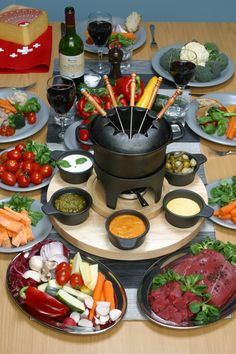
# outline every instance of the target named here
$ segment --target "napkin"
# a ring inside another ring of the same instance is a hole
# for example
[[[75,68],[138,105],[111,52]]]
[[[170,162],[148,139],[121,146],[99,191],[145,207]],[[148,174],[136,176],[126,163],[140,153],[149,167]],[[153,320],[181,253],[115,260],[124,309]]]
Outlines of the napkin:
[[[40,73],[49,71],[50,62],[51,58],[52,42],[52,27],[48,26],[47,30],[33,42],[27,46],[17,44],[3,40],[0,40],[0,73]]]

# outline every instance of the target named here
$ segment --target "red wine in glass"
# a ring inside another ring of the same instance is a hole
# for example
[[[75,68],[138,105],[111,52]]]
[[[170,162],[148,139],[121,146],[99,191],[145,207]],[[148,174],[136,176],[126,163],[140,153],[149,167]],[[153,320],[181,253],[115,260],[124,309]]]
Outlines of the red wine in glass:
[[[98,46],[104,46],[107,42],[107,41],[110,36],[112,32],[112,25],[111,23],[104,20],[97,20],[90,22],[88,25],[88,30],[89,34],[93,40],[94,44]]]
[[[177,86],[184,87],[190,82],[194,75],[196,66],[193,62],[185,60],[176,60],[172,62],[170,66],[170,72]]]

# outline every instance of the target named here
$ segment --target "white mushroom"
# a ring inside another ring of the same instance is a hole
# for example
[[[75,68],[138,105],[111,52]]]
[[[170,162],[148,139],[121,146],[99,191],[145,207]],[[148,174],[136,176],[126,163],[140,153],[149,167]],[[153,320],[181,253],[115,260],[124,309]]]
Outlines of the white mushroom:
[[[36,256],[32,256],[29,261],[29,265],[30,269],[31,269],[37,272],[40,272],[43,266],[43,258],[40,256],[34,255]]]
[[[40,281],[41,283],[40,273],[33,270],[27,270],[23,275],[24,278],[26,279],[30,278],[34,280],[39,283]]]

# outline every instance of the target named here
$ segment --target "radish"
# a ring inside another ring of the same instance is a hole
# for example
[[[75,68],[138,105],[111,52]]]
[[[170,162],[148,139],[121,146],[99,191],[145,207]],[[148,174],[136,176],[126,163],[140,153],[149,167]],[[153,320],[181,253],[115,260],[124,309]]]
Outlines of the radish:
[[[122,311],[118,309],[114,309],[110,311],[109,316],[110,314],[110,319],[114,322],[119,319],[119,316],[120,318],[122,312],[120,312]]]

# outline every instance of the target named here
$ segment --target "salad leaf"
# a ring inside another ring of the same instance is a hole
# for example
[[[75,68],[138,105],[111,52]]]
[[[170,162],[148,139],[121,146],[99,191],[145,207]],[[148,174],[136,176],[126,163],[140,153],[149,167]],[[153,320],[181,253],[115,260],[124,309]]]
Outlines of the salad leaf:
[[[51,152],[47,145],[48,144],[42,144],[32,140],[28,140],[25,146],[25,150],[23,151],[32,151],[35,155],[35,161],[39,163],[41,165],[48,164],[48,163],[52,165],[53,166],[55,166],[55,160],[54,162],[51,158]]]

